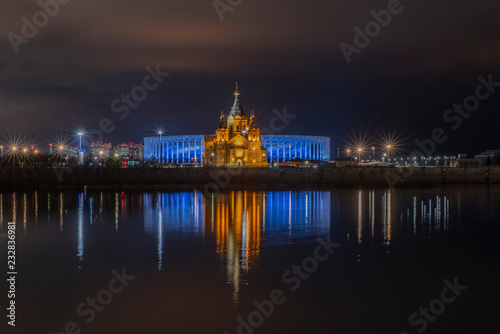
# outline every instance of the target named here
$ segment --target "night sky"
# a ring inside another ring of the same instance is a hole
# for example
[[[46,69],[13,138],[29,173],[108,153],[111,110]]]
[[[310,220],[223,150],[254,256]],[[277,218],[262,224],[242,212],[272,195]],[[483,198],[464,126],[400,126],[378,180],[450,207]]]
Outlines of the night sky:
[[[3,0],[0,17],[0,141],[11,138],[26,138],[42,144],[61,136],[70,138],[77,144],[75,133],[82,128],[88,132],[98,127],[102,118],[108,118],[116,128],[104,138],[116,144],[125,141],[141,142],[161,127],[169,134],[209,134],[215,132],[221,108],[228,114],[232,103],[235,81],[239,82],[242,104],[246,112],[254,108],[260,126],[268,127],[275,108],[296,115],[280,133],[291,134],[324,135],[332,138],[332,156],[336,153],[336,145],[363,138],[369,143],[391,134],[402,139],[409,151],[415,148],[414,140],[428,138],[435,128],[442,128],[449,138],[435,149],[437,153],[476,153],[483,150],[500,148],[499,136],[500,86],[455,131],[442,119],[445,111],[474,93],[480,76],[500,82],[500,2],[496,0],[469,1],[461,0],[403,0],[387,26],[347,62],[339,46],[343,42],[354,45],[355,26],[362,28],[374,19],[369,11],[387,9],[388,1],[319,0],[310,2],[289,0],[245,0],[219,17],[211,0],[84,0],[71,0],[59,9],[27,44],[20,44],[16,53],[8,36],[11,32],[22,36],[23,16],[33,23],[33,15],[42,9],[34,0]],[[171,74],[123,119],[110,108],[113,101],[142,83],[147,66],[157,66]]]

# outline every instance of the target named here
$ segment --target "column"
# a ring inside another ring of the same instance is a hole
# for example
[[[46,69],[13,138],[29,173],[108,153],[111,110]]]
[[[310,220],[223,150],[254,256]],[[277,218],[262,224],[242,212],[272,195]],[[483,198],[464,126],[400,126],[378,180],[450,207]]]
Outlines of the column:
[[[292,158],[291,140],[291,139],[292,138],[288,137],[288,144],[289,156],[288,160],[291,160]]]
[[[270,148],[270,159],[272,163],[273,160],[273,152],[272,137],[269,138]]]
[[[304,155],[305,159],[309,159],[309,153],[308,142],[307,138],[304,138],[304,144],[305,152],[304,152],[305,154]]]
[[[318,160],[318,140],[316,137],[314,140],[314,160]]]
[[[284,137],[282,137],[281,142],[283,155],[282,160],[284,162],[286,157],[285,152],[286,141]]]
[[[171,163],[171,153],[172,149],[171,140],[172,139],[168,138],[166,143],[167,147],[166,154],[167,159],[167,163]]]
[[[299,146],[299,155],[300,159],[303,159],[302,152],[302,138],[300,137],[298,138]]]
[[[179,163],[179,140],[177,137],[176,142],[176,163]]]

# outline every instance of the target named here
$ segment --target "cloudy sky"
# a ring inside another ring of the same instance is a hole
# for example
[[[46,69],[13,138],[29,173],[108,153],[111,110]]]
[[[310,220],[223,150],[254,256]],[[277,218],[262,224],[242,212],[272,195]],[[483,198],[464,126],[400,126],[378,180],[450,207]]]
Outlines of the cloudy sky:
[[[500,108],[500,88],[487,99],[456,129],[442,119],[445,111],[474,93],[480,76],[500,82],[500,2],[496,0],[467,1],[463,0],[402,0],[397,14],[348,63],[339,46],[343,42],[354,45],[355,27],[363,29],[373,18],[370,12],[387,9],[388,1],[318,0],[309,2],[289,0],[245,0],[224,13],[222,22],[211,0],[70,0],[25,43],[19,44],[17,54],[11,40],[14,35],[23,36],[24,16],[30,23],[42,7],[35,0],[2,0],[0,18],[0,138],[29,138],[43,144],[61,136],[72,138],[78,129],[97,129],[102,119],[109,119],[114,127],[104,138],[115,143],[126,141],[141,142],[161,125],[170,134],[210,134],[216,129],[221,108],[228,112],[232,102],[235,82],[239,83],[244,110],[254,109],[262,127],[268,127],[275,108],[296,115],[281,133],[331,136],[333,148],[353,138],[377,139],[388,134],[400,136],[411,151],[415,139],[429,138],[434,128],[443,128],[449,139],[436,147],[436,152],[475,152],[500,146],[497,134]],[[171,74],[123,119],[110,108],[113,101],[142,83],[148,66],[157,66]]]

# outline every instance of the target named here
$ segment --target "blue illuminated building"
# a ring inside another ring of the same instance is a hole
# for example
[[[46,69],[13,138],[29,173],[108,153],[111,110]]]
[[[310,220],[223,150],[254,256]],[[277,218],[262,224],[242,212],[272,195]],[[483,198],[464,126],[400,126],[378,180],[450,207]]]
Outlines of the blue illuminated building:
[[[285,135],[261,135],[262,144],[267,151],[267,156],[268,162],[276,161],[281,162],[296,159],[326,161],[330,161],[330,138],[321,136]],[[164,136],[146,137],[144,140],[144,157],[147,161],[152,158],[161,159],[161,163],[202,163],[202,159],[204,152],[204,135],[179,135],[177,136]]]

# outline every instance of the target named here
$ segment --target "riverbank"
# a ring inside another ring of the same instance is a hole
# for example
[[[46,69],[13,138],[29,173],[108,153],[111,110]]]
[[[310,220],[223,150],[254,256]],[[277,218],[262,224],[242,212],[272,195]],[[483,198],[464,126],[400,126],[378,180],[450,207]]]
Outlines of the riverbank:
[[[209,191],[217,191],[223,189],[261,189],[268,190],[277,189],[351,187],[426,187],[455,184],[500,184],[500,167],[465,168],[429,167],[398,168],[394,167],[362,167],[340,168],[323,167],[315,168],[185,168],[119,168],[13,169],[0,170],[0,188],[31,188],[35,189],[52,188],[78,188],[85,187],[99,189],[194,189]]]

